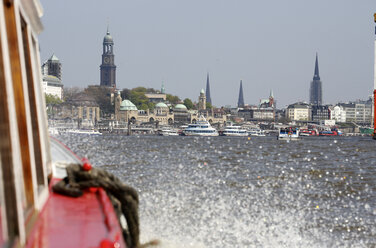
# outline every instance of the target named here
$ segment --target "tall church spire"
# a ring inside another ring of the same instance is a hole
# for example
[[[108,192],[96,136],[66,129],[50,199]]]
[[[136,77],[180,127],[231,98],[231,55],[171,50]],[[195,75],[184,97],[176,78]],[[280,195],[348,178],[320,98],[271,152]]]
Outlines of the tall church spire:
[[[114,49],[113,51],[114,42],[112,36],[111,36],[109,31],[109,27],[107,25],[107,31],[105,37],[104,35],[103,44],[102,62],[100,66],[100,85],[103,86],[112,87],[116,88],[116,66],[114,62]]]
[[[207,73],[207,77],[206,92],[206,102],[210,103],[211,105],[212,103],[210,93],[209,77],[209,73]]]
[[[318,56],[316,52],[316,57],[315,68],[313,80],[320,80],[319,72],[318,61]]]
[[[310,104],[318,106],[322,105],[322,83],[320,79],[319,73],[318,60],[318,56],[316,52],[315,70],[314,73],[313,81],[311,81],[310,88],[310,94],[309,92],[310,98]]]
[[[240,82],[239,96],[238,99],[238,107],[244,107],[244,99],[243,94],[242,79]]]

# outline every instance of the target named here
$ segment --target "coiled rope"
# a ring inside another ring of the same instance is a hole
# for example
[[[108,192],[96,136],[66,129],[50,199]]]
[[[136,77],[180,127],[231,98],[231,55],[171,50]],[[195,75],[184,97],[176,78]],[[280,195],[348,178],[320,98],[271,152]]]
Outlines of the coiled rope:
[[[123,214],[127,222],[128,230],[127,230],[122,227],[124,240],[129,248],[143,248],[152,245],[157,245],[158,241],[154,240],[142,245],[140,243],[140,234],[138,208],[139,200],[137,191],[133,188],[123,183],[116,177],[112,174],[104,170],[97,168],[92,168],[90,164],[84,162],[84,165],[76,164],[71,164],[66,167],[67,177],[55,184],[52,188],[54,192],[68,196],[75,197],[79,197],[83,195],[82,189],[85,189],[91,187],[100,187],[104,189],[109,196],[120,221],[121,214]]]

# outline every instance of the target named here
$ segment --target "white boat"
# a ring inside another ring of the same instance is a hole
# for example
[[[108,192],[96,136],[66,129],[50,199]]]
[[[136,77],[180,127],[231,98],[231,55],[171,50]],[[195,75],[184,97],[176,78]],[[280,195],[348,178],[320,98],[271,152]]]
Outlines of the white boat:
[[[177,130],[171,129],[162,129],[159,133],[159,135],[164,136],[179,136],[179,134]]]
[[[239,126],[226,126],[224,130],[221,133],[221,135],[226,136],[248,136],[247,130],[243,129]]]
[[[300,139],[299,134],[299,129],[289,127],[291,128],[280,128],[279,133],[277,137],[278,140],[298,140]]]
[[[202,115],[196,123],[189,124],[187,128],[184,129],[183,134],[187,136],[218,136],[219,134],[217,130],[210,125],[210,124]]]
[[[70,129],[72,130],[68,130],[65,132],[71,134],[86,135],[101,135],[103,134],[98,131],[94,130],[90,130],[76,129]]]
[[[263,136],[266,136],[265,131],[260,129],[252,129],[248,131],[248,135],[251,136],[261,136],[259,137]]]

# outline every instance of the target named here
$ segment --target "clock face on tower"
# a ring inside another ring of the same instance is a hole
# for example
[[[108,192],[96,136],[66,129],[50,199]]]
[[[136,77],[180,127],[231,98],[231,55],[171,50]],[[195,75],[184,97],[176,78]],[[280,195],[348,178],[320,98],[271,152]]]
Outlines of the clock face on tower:
[[[104,58],[104,63],[107,64],[110,62],[110,59],[107,57]]]

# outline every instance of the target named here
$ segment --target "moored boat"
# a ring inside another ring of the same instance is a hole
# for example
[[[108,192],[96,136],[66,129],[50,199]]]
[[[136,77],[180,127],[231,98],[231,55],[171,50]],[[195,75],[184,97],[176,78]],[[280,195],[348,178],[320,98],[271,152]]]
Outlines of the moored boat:
[[[330,129],[332,130],[327,130],[319,132],[319,136],[341,136],[342,134],[342,132],[336,129]]]
[[[290,127],[288,128],[281,128],[279,131],[277,138],[279,140],[299,140],[299,129]]]
[[[248,136],[247,130],[243,129],[239,126],[235,126],[231,125],[229,126],[227,126],[219,133],[223,136]]]
[[[319,132],[315,129],[300,129],[299,131],[299,135],[302,136],[318,136],[319,134]]]
[[[159,135],[164,136],[179,136],[179,134],[177,130],[166,128],[168,129],[163,129],[158,132]]]
[[[71,129],[64,132],[70,134],[85,135],[102,135],[102,133],[96,130],[90,129]]]
[[[261,129],[257,128],[258,129],[252,128],[254,129],[250,129],[248,132],[248,135],[251,136],[255,136],[262,137],[266,136],[265,131]]]
[[[183,130],[183,134],[187,136],[218,136],[219,134],[217,130],[211,126],[209,122],[202,116],[200,116],[199,120],[195,123],[190,124]]]

